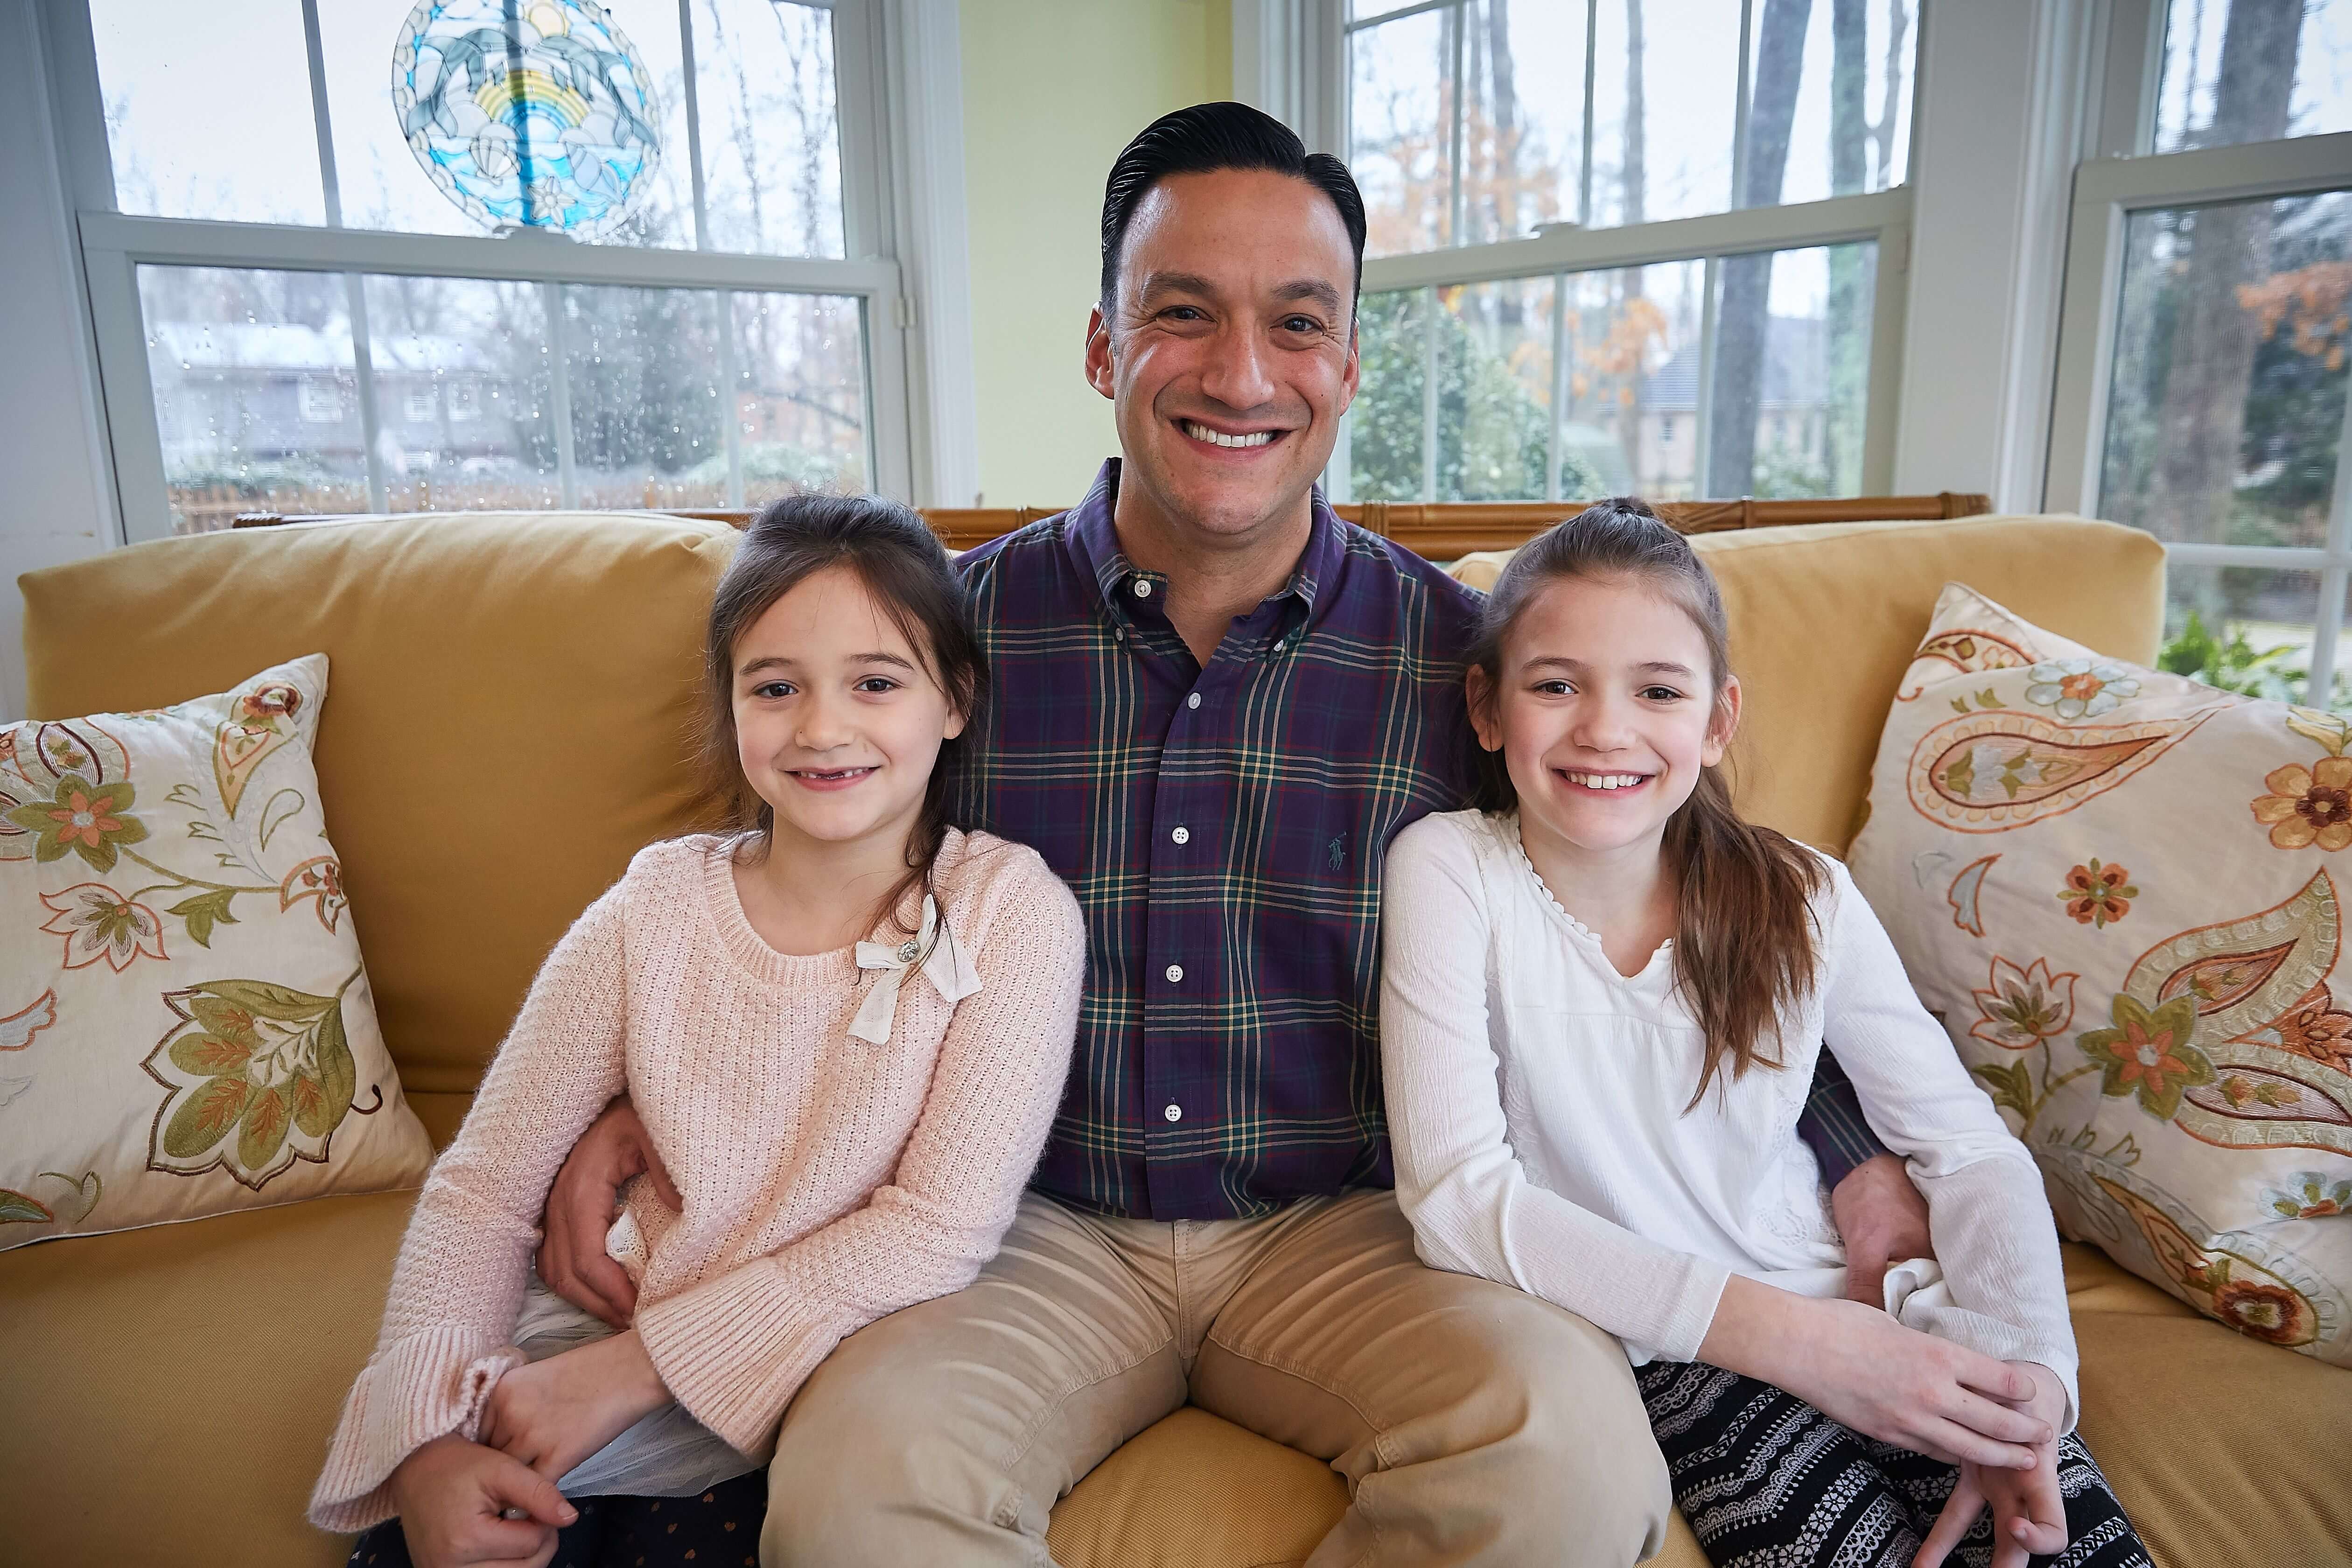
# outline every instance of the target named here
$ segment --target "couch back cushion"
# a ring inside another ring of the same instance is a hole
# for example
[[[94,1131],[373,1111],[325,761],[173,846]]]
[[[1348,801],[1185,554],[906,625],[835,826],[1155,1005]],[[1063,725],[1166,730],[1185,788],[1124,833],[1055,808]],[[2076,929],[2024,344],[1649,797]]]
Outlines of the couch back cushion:
[[[1740,804],[1753,819],[1840,855],[1860,826],[1879,737],[1899,682],[1928,625],[1944,583],[1963,581],[2042,626],[2106,655],[2151,662],[2162,632],[2164,559],[2161,544],[2142,531],[2071,517],[1996,516],[1949,521],[1801,525],[1695,536],[1693,543],[1721,584],[1731,630],[1731,659],[1744,687],[1744,713],[1732,763]]]
[[[336,685],[318,737],[318,769],[388,1044],[428,1126],[446,1135],[430,1097],[471,1090],[548,947],[644,843],[683,830],[709,809],[691,758],[702,616],[734,535],[724,524],[629,514],[454,514],[245,531],[153,542],[24,577],[33,716],[164,704],[222,689],[268,664],[317,650],[330,654]],[[1722,582],[1748,706],[1735,764],[1745,806],[1761,821],[1839,852],[1855,831],[1883,721],[1945,582],[1964,580],[2050,629],[2107,654],[2152,658],[2162,618],[2162,548],[2142,531],[2071,518],[2000,517],[1914,523],[1823,524],[1700,536],[1695,542]]]
[[[628,514],[455,514],[239,531],[147,543],[24,577],[30,708],[35,718],[165,705],[225,689],[276,662],[323,650],[334,674],[315,747],[318,775],[386,1042],[412,1094],[470,1091],[510,1021],[531,975],[556,938],[646,842],[681,831],[709,808],[692,759],[701,633],[711,587],[733,544],[725,524]]]

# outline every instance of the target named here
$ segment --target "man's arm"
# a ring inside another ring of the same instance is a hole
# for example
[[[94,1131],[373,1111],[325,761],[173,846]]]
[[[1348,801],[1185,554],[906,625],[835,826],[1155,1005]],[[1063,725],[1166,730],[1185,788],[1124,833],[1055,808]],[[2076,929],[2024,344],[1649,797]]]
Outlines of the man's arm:
[[[1848,1253],[1848,1298],[1874,1306],[1882,1306],[1884,1274],[1894,1262],[1932,1255],[1927,1203],[1909,1178],[1904,1162],[1886,1149],[1868,1126],[1853,1083],[1830,1052],[1821,1052],[1811,1094],[1797,1130],[1815,1153],[1826,1185],[1831,1189],[1832,1215]]]
[[[537,1263],[541,1279],[560,1296],[618,1330],[629,1327],[635,1310],[635,1286],[625,1270],[604,1250],[607,1234],[619,1211],[621,1186],[639,1173],[650,1173],[662,1200],[676,1211],[682,1211],[682,1203],[628,1097],[625,1094],[612,1100],[572,1146],[547,1197]]]

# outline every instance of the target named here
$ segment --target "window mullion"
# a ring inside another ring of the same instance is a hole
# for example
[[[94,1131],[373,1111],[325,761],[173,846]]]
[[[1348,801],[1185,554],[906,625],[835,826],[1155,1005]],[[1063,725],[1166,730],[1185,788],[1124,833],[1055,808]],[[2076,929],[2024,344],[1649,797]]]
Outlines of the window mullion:
[[[1591,207],[1595,141],[1595,98],[1597,61],[1598,0],[1587,0],[1583,90],[1582,148],[1579,194],[1578,222],[1580,226],[1590,227],[1592,222]]]
[[[1468,14],[1466,0],[1454,5],[1450,68],[1452,104],[1450,121],[1450,176],[1447,244],[1457,247],[1464,243],[1465,196],[1463,164],[1465,143],[1465,57]]]
[[[1747,173],[1752,89],[1752,38],[1753,0],[1741,0],[1739,27],[1739,51],[1737,78],[1733,146],[1732,189],[1728,206],[1735,211],[1746,206]]]
[[[711,249],[708,218],[705,169],[699,118],[696,46],[690,0],[677,0],[681,47],[682,87],[688,134],[690,190],[698,250]]]
[[[1570,382],[1568,362],[1568,336],[1566,327],[1569,274],[1563,271],[1554,274],[1551,328],[1552,395],[1546,465],[1546,500],[1561,500],[1561,474],[1564,430]]]
[[[362,274],[344,272],[348,326],[352,340],[355,397],[361,424],[362,457],[370,511],[383,512],[389,510],[388,485],[380,448],[380,413],[373,373],[371,336]],[[326,226],[338,229],[345,227],[323,62],[323,47],[317,0],[302,0],[301,9]]]
[[[1432,287],[1424,291],[1426,315],[1423,332],[1422,501],[1428,502],[1435,500],[1439,443],[1439,312],[1441,309],[1438,289]]]

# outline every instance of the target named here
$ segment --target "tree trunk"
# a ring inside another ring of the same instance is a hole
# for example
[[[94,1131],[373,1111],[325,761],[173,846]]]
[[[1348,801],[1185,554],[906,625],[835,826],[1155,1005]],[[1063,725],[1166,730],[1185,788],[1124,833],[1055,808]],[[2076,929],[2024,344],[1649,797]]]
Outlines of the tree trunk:
[[[1727,258],[1722,264],[1706,489],[1711,496],[1746,495],[1752,487],[1756,436],[1769,336],[1769,292],[1773,257],[1769,253]],[[1736,197],[1740,207],[1772,206],[1780,202],[1801,69],[1810,0],[1765,0],[1748,124],[1746,176]]]
[[[2147,521],[2160,537],[2187,542],[2226,542],[2243,435],[2245,403],[2257,342],[2252,319],[2237,301],[2237,289],[2268,276],[2273,205],[2266,200],[2193,209],[2187,216],[2185,254],[2177,271],[2177,312],[2158,423],[2159,479]],[[2213,145],[2277,139],[2285,134],[2305,0],[2234,0],[2225,26],[2211,126],[2201,140]]]

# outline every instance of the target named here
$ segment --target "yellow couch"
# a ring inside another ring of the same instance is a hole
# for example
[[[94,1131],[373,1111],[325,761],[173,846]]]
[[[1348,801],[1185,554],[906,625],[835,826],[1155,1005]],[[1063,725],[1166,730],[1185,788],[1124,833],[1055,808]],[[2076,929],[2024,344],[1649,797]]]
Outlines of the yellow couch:
[[[152,543],[23,578],[32,713],[52,717],[160,704],[220,689],[274,661],[324,649],[332,660],[317,765],[386,1035],[419,1114],[446,1141],[542,952],[640,845],[688,825],[703,804],[690,759],[700,618],[731,536],[726,526],[659,516],[473,515],[285,527]],[[342,1547],[300,1516],[339,1400],[371,1344],[407,1195],[343,1197],[0,1254],[0,1568],[153,1564],[287,1568],[339,1563]],[[1724,584],[1750,707],[1742,791],[1762,819],[1831,848],[1851,838],[1883,716],[1942,582],[1960,578],[2068,638],[2144,661],[2159,632],[2162,554],[2145,534],[2074,519],[2000,518],[1782,528],[1700,540]],[[2069,1248],[2089,1441],[2164,1567],[2247,1563],[2314,1568],[2352,1562],[2352,1374],[2223,1331],[2080,1248]],[[1300,1559],[1345,1503],[1339,1479],[1313,1460],[1188,1408],[1137,1436],[1078,1487],[1055,1512],[1052,1545],[1063,1564],[1237,1568]],[[1660,1562],[1690,1568],[1704,1562],[1680,1521]]]

